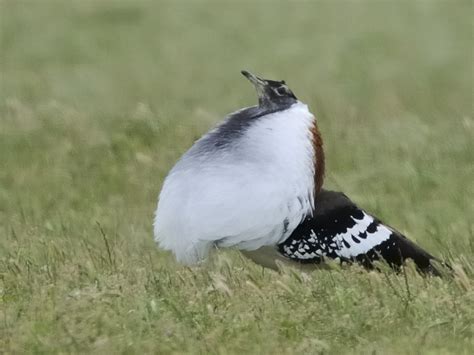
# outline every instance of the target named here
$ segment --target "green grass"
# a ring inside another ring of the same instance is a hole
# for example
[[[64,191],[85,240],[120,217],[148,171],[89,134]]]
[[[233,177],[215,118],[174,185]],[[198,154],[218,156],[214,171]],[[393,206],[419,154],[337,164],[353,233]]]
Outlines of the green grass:
[[[0,352],[15,353],[142,353],[271,353],[470,354],[474,346],[474,142],[472,49],[472,1],[457,1],[222,2],[51,1],[2,1],[0,10]],[[220,253],[204,266],[188,270],[153,245],[151,224],[157,196],[165,174],[192,142],[229,112],[255,103],[255,93],[238,71],[245,68],[270,78],[284,79],[317,116],[324,138],[328,165],[326,186],[344,191],[358,203],[396,227],[436,255],[451,260],[456,269],[455,278],[421,278],[408,267],[406,274],[370,273],[354,268],[307,273],[286,268],[281,274],[259,268],[233,251]]]

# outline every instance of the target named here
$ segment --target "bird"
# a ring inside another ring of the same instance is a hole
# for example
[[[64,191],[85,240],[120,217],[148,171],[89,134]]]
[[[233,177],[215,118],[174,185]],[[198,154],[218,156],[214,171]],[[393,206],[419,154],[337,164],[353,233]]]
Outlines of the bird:
[[[200,265],[213,249],[235,248],[257,263],[270,268],[278,269],[278,261],[317,267],[332,259],[350,263],[357,263],[369,269],[373,268],[375,261],[381,260],[398,269],[406,259],[412,259],[419,271],[438,274],[432,262],[437,259],[399,232],[358,206],[343,193],[323,188],[325,173],[325,157],[322,137],[317,120],[306,104],[299,100],[284,81],[263,79],[243,69],[242,74],[254,85],[259,104],[241,109],[226,116],[224,120],[195,142],[170,170],[163,183],[154,217],[154,239],[161,248],[172,252],[179,263],[187,265]]]

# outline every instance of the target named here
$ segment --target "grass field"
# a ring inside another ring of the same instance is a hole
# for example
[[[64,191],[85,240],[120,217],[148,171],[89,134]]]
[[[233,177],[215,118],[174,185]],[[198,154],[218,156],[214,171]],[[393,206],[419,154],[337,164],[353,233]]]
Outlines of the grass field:
[[[128,1],[0,1],[0,8],[0,353],[254,353],[271,354],[338,353],[389,354],[471,354],[474,347],[474,157],[472,1],[385,1],[249,2],[188,1],[176,2]],[[163,177],[182,153],[202,134],[229,112],[255,103],[255,93],[239,72],[243,68],[270,78],[284,79],[317,116],[324,137],[327,160],[326,187],[343,190],[359,204],[401,230],[432,253],[451,261],[456,270],[454,278],[421,278],[410,265],[404,274],[366,272],[354,267],[306,273],[286,268],[280,274],[254,265],[234,251],[221,252],[202,267],[190,269],[179,266],[170,255],[157,249],[152,239],[152,218]]]

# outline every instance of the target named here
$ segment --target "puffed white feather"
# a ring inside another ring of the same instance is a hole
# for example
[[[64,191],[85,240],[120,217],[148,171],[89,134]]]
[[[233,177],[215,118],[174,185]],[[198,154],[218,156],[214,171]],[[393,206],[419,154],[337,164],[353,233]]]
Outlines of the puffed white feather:
[[[209,142],[217,128],[201,138],[182,157],[172,169],[163,184],[154,221],[154,237],[161,248],[172,251],[180,263],[194,264],[204,259],[212,246],[235,247],[245,250],[254,250],[267,245],[275,245],[287,238],[304,218],[312,213],[314,206],[314,153],[310,128],[315,124],[313,116],[306,105],[298,101],[287,109],[256,118],[229,146],[211,148]]]

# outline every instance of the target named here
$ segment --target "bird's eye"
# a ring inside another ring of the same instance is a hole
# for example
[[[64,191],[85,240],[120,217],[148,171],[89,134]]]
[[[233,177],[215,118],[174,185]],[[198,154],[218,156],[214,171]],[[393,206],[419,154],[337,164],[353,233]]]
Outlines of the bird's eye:
[[[287,94],[287,90],[283,87],[281,87],[276,90],[279,95],[282,96]]]

